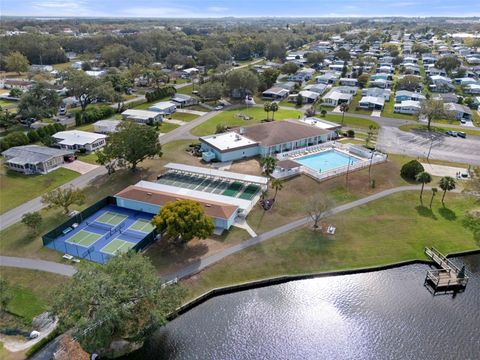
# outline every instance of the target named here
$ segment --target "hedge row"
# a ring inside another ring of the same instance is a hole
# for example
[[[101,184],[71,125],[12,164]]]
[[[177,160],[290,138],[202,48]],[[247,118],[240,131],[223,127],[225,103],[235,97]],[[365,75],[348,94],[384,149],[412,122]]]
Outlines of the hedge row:
[[[96,122],[96,121],[108,118],[112,116],[116,113],[116,109],[106,105],[100,105],[98,106],[92,106],[87,108],[84,112],[78,111],[75,112],[75,120],[76,126],[82,126],[80,125]]]
[[[26,145],[39,141],[42,141],[42,143],[51,143],[48,140],[51,136],[59,131],[65,130],[65,126],[59,123],[55,123],[36,129],[32,129],[25,133],[21,131],[16,131],[9,134],[0,140],[0,151],[4,151],[12,147]]]
[[[150,102],[158,100],[166,97],[170,97],[174,95],[175,95],[176,91],[175,87],[171,86],[168,86],[160,88],[153,90],[155,91],[147,92],[145,95],[147,102]]]

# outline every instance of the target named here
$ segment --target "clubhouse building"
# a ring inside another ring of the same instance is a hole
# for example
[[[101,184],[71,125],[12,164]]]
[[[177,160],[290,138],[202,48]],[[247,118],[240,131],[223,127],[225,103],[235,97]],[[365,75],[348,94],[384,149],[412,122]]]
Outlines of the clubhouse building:
[[[277,121],[267,122],[239,128],[224,133],[207,136],[200,138],[202,154],[203,160],[207,162],[214,160],[222,162],[227,161],[231,161],[258,156],[270,156],[327,142],[338,138],[335,129],[329,128],[322,128],[304,121],[292,120],[285,120],[283,121]]]

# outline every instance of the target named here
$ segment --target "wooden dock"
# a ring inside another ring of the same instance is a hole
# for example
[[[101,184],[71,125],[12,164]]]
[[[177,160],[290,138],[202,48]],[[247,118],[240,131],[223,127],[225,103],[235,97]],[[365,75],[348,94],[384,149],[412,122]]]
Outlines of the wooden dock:
[[[464,289],[468,282],[468,276],[467,276],[464,268],[460,269],[436,249],[432,247],[433,248],[425,248],[425,254],[441,269],[435,270],[429,270],[426,275],[425,282],[433,286],[434,290],[447,290]]]

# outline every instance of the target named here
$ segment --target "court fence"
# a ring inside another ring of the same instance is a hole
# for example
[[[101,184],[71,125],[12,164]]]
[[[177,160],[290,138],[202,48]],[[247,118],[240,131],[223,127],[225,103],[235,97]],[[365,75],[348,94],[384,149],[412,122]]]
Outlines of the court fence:
[[[66,229],[71,228],[73,224],[82,222],[103,208],[109,205],[116,205],[116,199],[112,196],[108,196],[88,207],[49,232],[42,236],[42,241],[44,246],[49,246],[57,251],[69,254],[81,258],[104,264],[113,256],[102,252],[92,246],[87,249],[68,243],[64,241],[56,241],[59,237],[63,236]],[[155,229],[131,248],[136,251],[142,250],[157,239],[157,233]]]

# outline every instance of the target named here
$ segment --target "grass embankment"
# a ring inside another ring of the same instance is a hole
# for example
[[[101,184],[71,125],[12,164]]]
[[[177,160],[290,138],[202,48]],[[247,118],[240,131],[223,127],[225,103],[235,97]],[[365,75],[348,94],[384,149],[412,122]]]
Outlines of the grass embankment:
[[[454,131],[458,132],[460,131],[465,133],[468,135],[476,136],[480,136],[480,129],[478,130],[471,129],[467,127],[459,129],[460,128],[453,128],[446,126],[438,127],[440,126],[431,126],[431,130],[432,132],[441,133],[445,134],[448,131]],[[409,131],[415,130],[428,131],[428,129],[427,125],[419,124],[407,124],[399,127],[400,130],[406,131],[411,132]]]
[[[333,224],[337,227],[337,235],[330,237],[314,232],[307,227],[292,231],[231,256],[202,272],[193,279],[186,281],[192,297],[197,296],[213,288],[277,276],[369,267],[416,259],[426,259],[423,252],[425,246],[433,246],[445,253],[477,249],[480,245],[475,242],[473,234],[461,224],[466,212],[479,206],[473,199],[462,195],[447,194],[445,208],[440,204],[440,195],[436,197],[432,210],[419,206],[419,192],[413,191],[393,195],[324,220],[322,225]],[[428,204],[431,193],[426,190],[424,203]]]
[[[198,136],[203,136],[215,133],[217,125],[222,124],[229,127],[247,126],[253,124],[259,123],[267,117],[265,111],[260,107],[244,107],[240,108],[227,110],[213,117],[202,124],[192,129],[191,134]],[[297,119],[301,114],[300,112],[293,110],[279,109],[274,115],[274,120]],[[250,117],[250,120],[245,120],[238,115],[242,115]],[[272,113],[270,111],[269,118],[272,118]]]
[[[4,213],[11,209],[24,203],[44,193],[68,182],[79,176],[80,174],[71,170],[59,168],[45,175],[25,175],[6,169],[1,159],[0,164],[0,213]]]
[[[358,117],[352,116],[345,114],[343,121],[343,125],[349,127],[368,128],[369,126],[373,126],[376,128],[380,127],[377,122],[369,119]],[[342,115],[331,114],[327,114],[324,118],[326,120],[340,124],[342,124]]]

